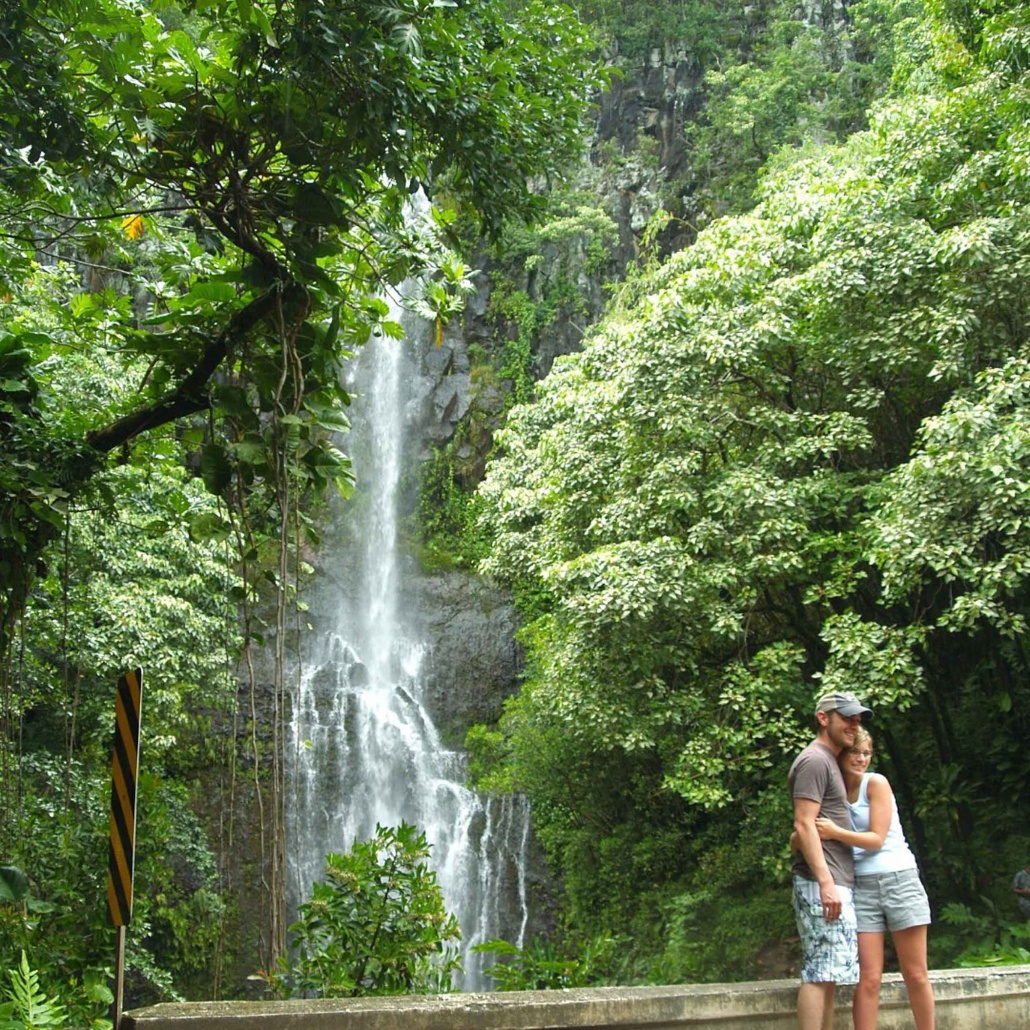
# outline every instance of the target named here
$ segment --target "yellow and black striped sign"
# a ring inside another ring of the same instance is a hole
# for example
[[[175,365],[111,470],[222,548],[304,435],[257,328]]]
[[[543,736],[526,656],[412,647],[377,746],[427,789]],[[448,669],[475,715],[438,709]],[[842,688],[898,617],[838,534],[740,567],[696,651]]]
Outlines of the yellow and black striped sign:
[[[110,821],[110,851],[107,884],[108,909],[112,924],[117,927],[126,926],[131,918],[133,882],[137,776],[140,742],[140,723],[142,684],[142,667],[119,678],[116,699],[116,725],[112,764],[112,787]]]

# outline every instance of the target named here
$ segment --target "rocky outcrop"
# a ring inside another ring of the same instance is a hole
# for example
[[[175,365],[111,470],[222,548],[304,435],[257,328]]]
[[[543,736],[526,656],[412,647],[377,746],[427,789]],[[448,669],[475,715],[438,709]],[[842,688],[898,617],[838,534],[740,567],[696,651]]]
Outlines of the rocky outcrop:
[[[476,723],[492,723],[499,717],[504,699],[516,691],[521,665],[521,649],[514,639],[517,618],[509,595],[484,579],[461,571],[449,571],[423,577],[418,584],[423,636],[431,648],[426,683],[427,704],[445,740],[452,745],[460,745],[468,727]]]
[[[427,442],[438,446],[452,439],[461,420],[478,409],[490,417],[504,407],[507,384],[476,381],[476,363],[469,358],[469,346],[479,348],[496,369],[505,345],[525,339],[528,326],[496,299],[498,280],[503,281],[507,300],[517,294],[539,310],[530,327],[533,377],[546,377],[557,357],[577,351],[588,328],[599,320],[607,301],[606,284],[620,280],[639,253],[639,239],[652,217],[672,200],[680,216],[660,240],[665,252],[688,244],[696,217],[690,194],[690,173],[684,128],[695,118],[702,104],[703,67],[697,56],[671,43],[631,63],[615,56],[623,74],[613,80],[611,89],[599,98],[591,148],[577,178],[578,189],[612,220],[603,247],[608,256],[598,260],[599,226],[585,223],[580,231],[570,222],[558,233],[539,232],[535,251],[498,258],[485,250],[471,259],[479,270],[474,294],[467,299],[463,323],[448,326],[441,347],[427,346],[423,352],[423,378],[416,403],[423,408]]]
[[[432,339],[426,339],[420,347],[420,372],[414,387],[413,409],[408,415],[423,445],[439,445],[453,438],[456,427],[469,411],[473,396],[468,349],[463,335],[450,328],[438,346]]]

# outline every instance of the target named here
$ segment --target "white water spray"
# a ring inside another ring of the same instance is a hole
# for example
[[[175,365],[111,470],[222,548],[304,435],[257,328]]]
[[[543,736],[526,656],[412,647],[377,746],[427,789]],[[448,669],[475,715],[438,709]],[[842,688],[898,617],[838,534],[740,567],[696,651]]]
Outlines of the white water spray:
[[[425,832],[446,905],[461,925],[465,991],[490,988],[482,969],[494,960],[471,952],[471,946],[498,936],[522,946],[528,921],[526,875],[529,841],[528,806],[518,798],[488,799],[465,787],[465,755],[444,747],[425,703],[425,667],[430,658],[427,645],[412,634],[413,617],[399,606],[401,570],[397,549],[398,500],[405,463],[405,412],[412,389],[414,357],[410,340],[373,339],[363,349],[350,371],[354,427],[346,443],[354,458],[358,489],[334,530],[327,534],[322,550],[341,554],[317,607],[328,628],[306,645],[302,674],[293,700],[288,827],[289,905],[293,913],[324,874],[324,854],[343,851],[374,833],[377,824],[394,827],[404,820]],[[396,306],[390,317],[409,323],[413,320]]]

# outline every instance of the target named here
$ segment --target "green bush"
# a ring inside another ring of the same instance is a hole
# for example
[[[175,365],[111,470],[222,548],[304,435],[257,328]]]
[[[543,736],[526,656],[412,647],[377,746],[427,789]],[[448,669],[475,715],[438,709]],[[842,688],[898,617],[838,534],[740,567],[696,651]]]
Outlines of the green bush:
[[[300,907],[300,917],[290,928],[294,952],[292,959],[283,959],[279,972],[269,978],[274,991],[280,995],[334,997],[446,992],[450,989],[452,974],[461,970],[455,945],[461,936],[456,917],[446,912],[436,876],[426,864],[430,849],[424,834],[404,822],[397,828],[377,826],[373,839],[356,843],[347,855],[331,853],[326,856],[326,880],[314,885],[311,899]]]
[[[610,938],[600,938],[586,945],[577,957],[571,957],[560,952],[553,943],[535,940],[521,948],[505,940],[497,939],[475,946],[474,951],[498,956],[499,962],[485,970],[499,991],[514,991],[575,988],[603,983],[607,979],[602,972],[610,960],[616,941]]]
[[[1007,921],[998,917],[997,911],[988,898],[981,898],[982,905],[990,914],[976,913],[969,906],[959,903],[951,903],[944,906],[940,914],[940,921],[944,926],[943,932],[936,934],[936,950],[949,949],[949,964],[959,967],[978,967],[994,965],[1018,965],[1030,963],[1030,923]]]

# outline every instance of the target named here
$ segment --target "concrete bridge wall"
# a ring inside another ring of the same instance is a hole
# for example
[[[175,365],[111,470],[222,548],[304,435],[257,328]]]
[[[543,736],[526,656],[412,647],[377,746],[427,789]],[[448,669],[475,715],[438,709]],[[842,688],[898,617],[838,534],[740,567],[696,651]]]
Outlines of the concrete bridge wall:
[[[781,980],[745,983],[402,997],[272,1002],[204,1002],[165,1004],[127,1012],[120,1030],[545,1030],[621,1028],[625,1030],[670,1030],[687,1027],[713,1027],[719,1030],[747,1030],[795,1027],[796,981]],[[1030,966],[931,971],[937,996],[937,1030],[1025,1030],[1030,1027]],[[885,976],[879,1030],[897,1030],[913,1026],[899,976]],[[839,991],[837,1027],[849,1026],[850,989]]]

